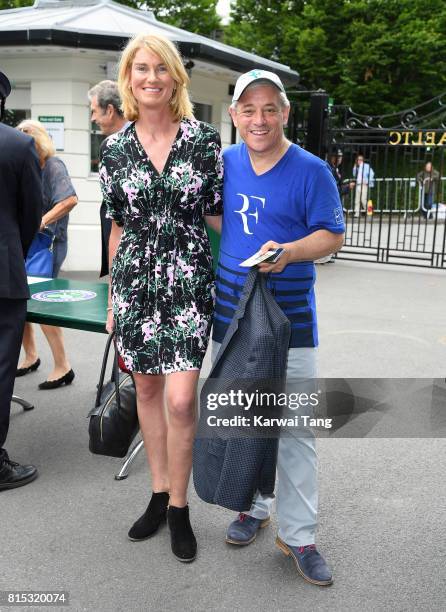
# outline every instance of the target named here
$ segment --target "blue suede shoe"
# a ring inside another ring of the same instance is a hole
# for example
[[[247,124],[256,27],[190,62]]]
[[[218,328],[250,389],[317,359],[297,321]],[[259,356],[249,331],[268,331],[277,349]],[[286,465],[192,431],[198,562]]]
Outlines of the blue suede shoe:
[[[238,518],[229,525],[226,536],[226,542],[235,545],[241,546],[250,544],[255,540],[258,530],[267,526],[270,522],[270,517],[263,519],[257,519],[244,513],[240,513]]]
[[[313,584],[323,586],[330,586],[333,582],[332,574],[324,559],[317,550],[314,544],[303,546],[292,546],[287,544],[277,537],[276,542],[277,547],[288,556],[291,556],[295,563],[297,569],[301,576],[307,581]]]

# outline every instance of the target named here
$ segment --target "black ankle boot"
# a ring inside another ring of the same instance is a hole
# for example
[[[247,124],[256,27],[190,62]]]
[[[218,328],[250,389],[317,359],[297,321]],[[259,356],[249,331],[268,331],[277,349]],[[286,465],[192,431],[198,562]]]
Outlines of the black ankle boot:
[[[171,538],[171,546],[173,554],[182,562],[191,562],[196,558],[197,550],[197,543],[189,519],[189,508],[187,505],[182,508],[169,506],[167,514],[167,519],[170,530]]]
[[[165,492],[161,492],[157,493],[153,493],[149,505],[144,513],[133,525],[129,531],[128,534],[129,539],[133,541],[141,541],[146,539],[155,534],[162,523],[166,521],[167,508],[169,499],[169,493]]]

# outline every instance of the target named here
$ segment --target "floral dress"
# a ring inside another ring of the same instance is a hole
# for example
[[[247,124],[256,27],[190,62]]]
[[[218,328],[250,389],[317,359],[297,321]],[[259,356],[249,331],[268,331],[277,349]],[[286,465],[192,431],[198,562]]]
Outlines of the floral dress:
[[[213,127],[193,119],[183,119],[162,173],[157,172],[138,139],[134,123],[109,138],[103,143],[100,168],[100,181],[108,216],[124,229],[111,271],[111,292],[118,350],[127,368],[133,372],[151,374],[163,374],[200,368],[207,347],[214,305],[214,280],[212,256],[203,215],[220,215],[222,211],[222,180],[223,172],[219,134]]]

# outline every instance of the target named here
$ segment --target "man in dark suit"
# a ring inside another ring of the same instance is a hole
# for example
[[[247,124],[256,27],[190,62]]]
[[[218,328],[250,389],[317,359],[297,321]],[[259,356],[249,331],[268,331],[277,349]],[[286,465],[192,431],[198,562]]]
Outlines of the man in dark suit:
[[[103,80],[89,90],[88,97],[90,102],[91,120],[98,125],[103,135],[107,137],[121,130],[128,125],[123,115],[121,108],[121,100],[118,88],[117,82],[109,80]],[[101,251],[101,266],[100,277],[107,275],[109,273],[108,252],[108,246],[111,229],[111,219],[106,218],[106,207],[103,201],[100,210],[102,250]]]
[[[27,484],[37,477],[37,469],[31,465],[21,465],[10,460],[4,447],[9,427],[10,406],[26,314],[26,303],[29,296],[24,260],[30,245],[39,227],[42,216],[42,197],[41,172],[33,138],[0,123],[0,375],[0,490],[10,489]],[[0,71],[0,89],[1,119],[3,115],[5,100],[11,90],[9,79]]]

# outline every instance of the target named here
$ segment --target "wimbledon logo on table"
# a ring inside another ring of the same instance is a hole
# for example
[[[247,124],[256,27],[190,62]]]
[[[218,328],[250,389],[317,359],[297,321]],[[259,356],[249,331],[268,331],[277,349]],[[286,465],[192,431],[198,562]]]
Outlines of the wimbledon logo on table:
[[[83,301],[94,299],[97,296],[96,292],[84,290],[50,290],[33,294],[32,299],[39,301],[48,302],[67,303]]]

